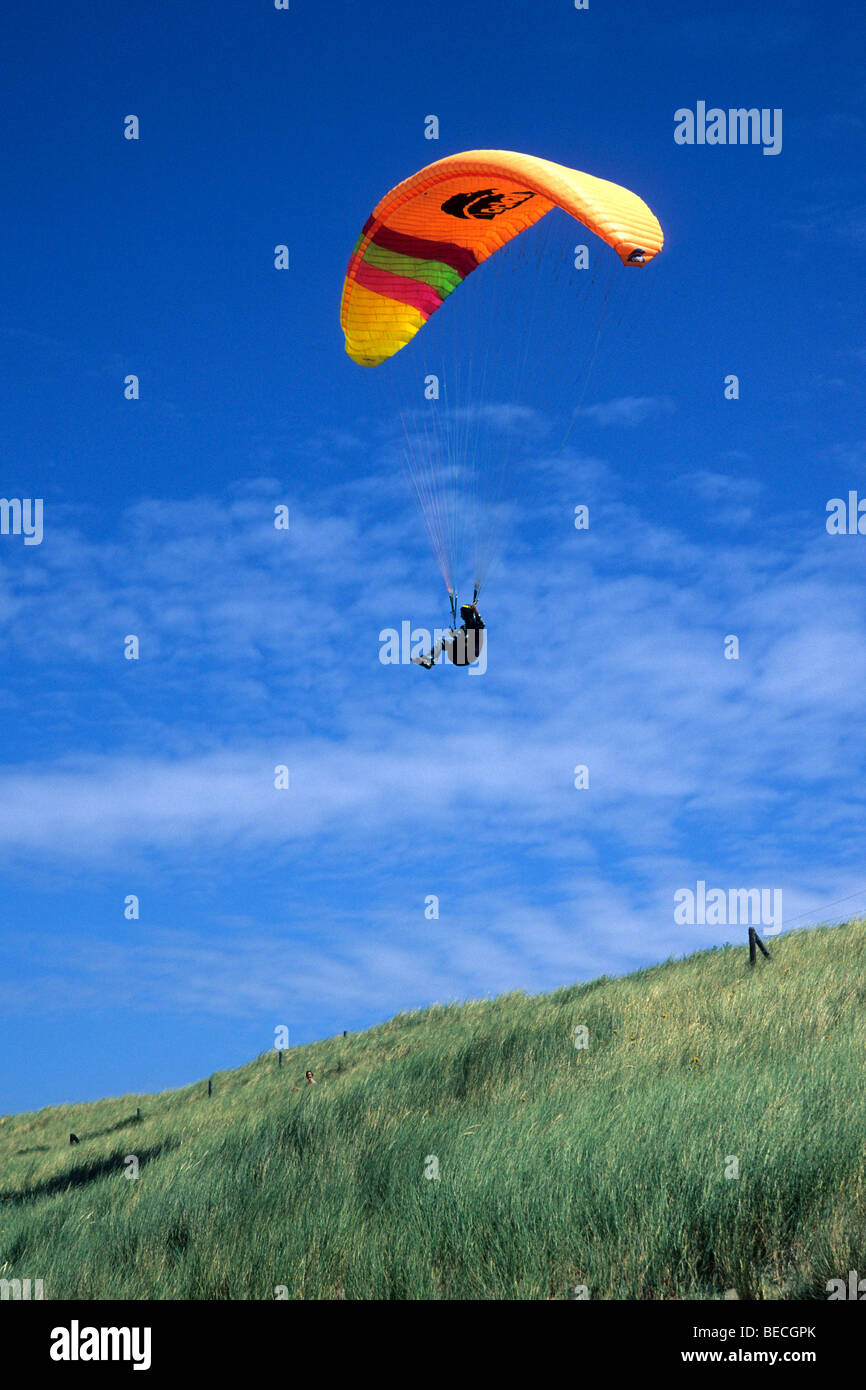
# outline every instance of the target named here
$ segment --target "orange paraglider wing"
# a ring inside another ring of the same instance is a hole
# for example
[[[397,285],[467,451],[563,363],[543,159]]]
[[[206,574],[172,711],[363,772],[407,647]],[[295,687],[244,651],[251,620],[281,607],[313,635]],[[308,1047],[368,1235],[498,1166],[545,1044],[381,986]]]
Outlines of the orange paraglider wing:
[[[431,164],[398,185],[383,198],[365,224],[348,266],[341,304],[341,320],[348,354],[361,365],[377,366],[405,346],[441,304],[474,268],[557,205],[611,245],[625,264],[643,265],[660,251],[664,240],[659,222],[640,197],[618,185],[534,156],[504,151],[481,151],[452,155]]]

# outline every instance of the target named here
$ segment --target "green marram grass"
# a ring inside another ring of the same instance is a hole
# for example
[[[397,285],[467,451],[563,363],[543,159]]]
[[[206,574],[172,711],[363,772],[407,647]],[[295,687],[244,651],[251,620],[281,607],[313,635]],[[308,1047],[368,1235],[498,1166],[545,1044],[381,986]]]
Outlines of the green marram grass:
[[[772,959],[749,969],[745,947],[710,950],[616,979],[605,978],[538,997],[521,994],[403,1014],[364,1033],[290,1050],[279,1069],[274,1052],[215,1078],[212,1100],[205,1082],[182,1090],[50,1109],[0,1120],[0,1278],[42,1278],[45,1299],[560,1299],[579,1296],[607,1299],[717,1299],[732,1289],[749,1299],[824,1298],[828,1279],[866,1270],[864,1188],[866,1149],[866,920],[794,933],[770,943]],[[124,1176],[129,1154],[139,1159],[139,1177]],[[587,1027],[589,1047],[575,1047],[575,1028]],[[310,1066],[319,1085],[295,1090]]]

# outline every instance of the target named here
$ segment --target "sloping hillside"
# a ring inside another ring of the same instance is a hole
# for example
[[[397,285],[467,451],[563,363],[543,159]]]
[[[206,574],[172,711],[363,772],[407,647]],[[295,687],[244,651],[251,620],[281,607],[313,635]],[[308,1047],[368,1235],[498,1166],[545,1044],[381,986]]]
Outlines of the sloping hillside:
[[[603,979],[545,996],[506,995],[495,1000],[407,1013],[367,1032],[291,1050],[279,1068],[273,1052],[215,1078],[211,1100],[205,1082],[183,1090],[50,1109],[0,1120],[0,1278],[42,1278],[45,1298],[247,1299],[296,1298],[409,1299],[566,1298],[583,1285],[591,1298],[714,1298],[735,1287],[743,1298],[823,1297],[826,1280],[866,1266],[864,1239],[866,921],[787,935],[770,944],[773,958],[750,971],[745,947],[704,952],[619,979]],[[127,1178],[129,1154],[138,1158],[139,1177]],[[298,1089],[309,1066],[319,1084]],[[588,1029],[588,1047],[575,1046],[579,1027]]]

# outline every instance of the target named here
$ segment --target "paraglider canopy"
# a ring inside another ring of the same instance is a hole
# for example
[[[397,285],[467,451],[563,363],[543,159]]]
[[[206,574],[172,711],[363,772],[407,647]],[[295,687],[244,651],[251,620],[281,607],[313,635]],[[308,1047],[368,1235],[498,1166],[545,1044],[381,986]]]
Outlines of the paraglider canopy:
[[[420,170],[387,193],[368,218],[348,265],[340,316],[348,354],[361,365],[375,367],[404,347],[467,275],[491,255],[558,205],[612,246],[625,265],[644,265],[660,251],[664,240],[659,222],[641,198],[619,185],[534,156],[504,151],[479,150],[448,156]]]

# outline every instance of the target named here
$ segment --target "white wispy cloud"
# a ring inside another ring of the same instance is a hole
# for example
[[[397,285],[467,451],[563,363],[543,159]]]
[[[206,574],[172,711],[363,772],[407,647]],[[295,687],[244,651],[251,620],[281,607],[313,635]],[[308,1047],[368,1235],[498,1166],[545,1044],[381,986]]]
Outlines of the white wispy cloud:
[[[861,599],[864,559],[815,530],[726,544],[677,522],[651,522],[628,500],[607,463],[559,455],[547,469],[553,488],[512,501],[507,556],[489,593],[489,666],[485,676],[380,665],[380,628],[439,620],[431,565],[390,475],[370,474],[310,499],[263,477],[226,500],[144,501],[129,510],[115,539],[97,542],[69,526],[6,567],[0,619],[10,662],[6,701],[35,704],[34,735],[0,773],[0,855],[9,875],[89,881],[133,865],[143,883],[185,876],[247,884],[254,903],[264,881],[348,883],[361,902],[351,921],[331,891],[322,897],[314,928],[294,911],[264,922],[254,905],[200,933],[183,928],[103,951],[79,930],[58,955],[83,990],[117,986],[135,1006],[241,1010],[293,999],[297,1015],[323,999],[337,1009],[374,1001],[385,1013],[409,1003],[516,987],[540,988],[710,942],[672,924],[672,892],[698,879],[784,886],[788,913],[854,884],[862,800],[850,778],[849,733],[858,720],[866,671],[866,628]],[[705,471],[689,475],[693,494],[749,506],[760,496],[756,484]],[[34,977],[52,998],[51,972],[34,962],[5,1000],[32,999]],[[588,533],[573,530],[571,491],[600,496]],[[285,499],[293,511],[289,534],[273,532],[271,506]],[[440,892],[447,907],[437,924],[422,917],[424,894]],[[122,637],[141,632],[142,661],[123,662]],[[291,768],[290,791],[273,789],[275,764]],[[740,636],[740,661],[723,660],[726,634]],[[575,765],[590,767],[590,790],[574,789]],[[274,965],[276,944],[291,942],[291,966]]]
[[[674,409],[674,402],[666,397],[642,396],[625,396],[582,408],[580,414],[601,426],[618,425],[633,427],[641,424],[649,418],[672,413]]]
[[[712,511],[712,520],[727,526],[739,526],[747,524],[754,517],[756,506],[763,491],[763,485],[754,477],[740,477],[702,469],[681,475],[680,482],[697,497],[709,505]]]

